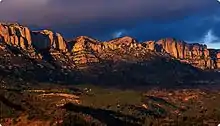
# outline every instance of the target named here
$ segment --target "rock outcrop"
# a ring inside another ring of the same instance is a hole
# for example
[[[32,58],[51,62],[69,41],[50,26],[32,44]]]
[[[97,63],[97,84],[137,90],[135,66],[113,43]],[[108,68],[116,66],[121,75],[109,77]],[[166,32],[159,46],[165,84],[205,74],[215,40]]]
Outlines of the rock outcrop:
[[[26,27],[21,26],[17,24],[6,24],[0,23],[0,37],[2,41],[7,43],[7,44],[15,46],[20,47],[23,49],[25,49],[29,46],[31,45],[31,34],[30,30]]]
[[[75,40],[68,42],[70,51],[71,52],[73,61],[77,64],[85,64],[99,62],[99,60],[96,55],[95,52],[97,52],[101,51],[101,44],[99,43],[95,40],[91,38],[84,36],[80,36],[79,38],[78,36]]]
[[[58,33],[54,33],[54,32],[48,30],[38,31],[30,31],[30,29],[26,27],[22,26],[18,24],[9,24],[1,23],[0,26],[0,35],[1,41],[2,41],[10,45],[19,47],[23,49],[28,49],[28,47],[33,47],[39,49],[57,49],[63,51],[67,51],[67,48],[66,43],[62,36]]]
[[[54,49],[59,50],[63,52],[66,52],[67,50],[67,45],[64,39],[61,35],[62,34],[56,33],[51,32],[53,31],[46,30],[42,30],[44,31],[36,32],[32,32],[32,38],[33,44],[36,48],[41,49]]]
[[[220,53],[219,51],[216,55],[217,59],[216,60],[216,64],[217,68],[220,68]]]
[[[122,37],[108,41],[110,43],[117,45],[127,45],[136,43],[138,42],[134,39],[128,36],[124,36],[126,37]]]
[[[168,39],[162,39],[156,42],[154,41],[144,42],[146,48],[154,51],[163,53],[167,53],[173,57],[183,62],[185,62],[193,65],[194,66],[204,69],[212,69],[219,68],[215,62],[214,62],[213,58],[215,58],[218,56],[216,55],[210,55],[210,51],[208,50],[206,45],[199,44],[195,43],[191,44],[181,41],[176,40],[171,38],[166,38]]]

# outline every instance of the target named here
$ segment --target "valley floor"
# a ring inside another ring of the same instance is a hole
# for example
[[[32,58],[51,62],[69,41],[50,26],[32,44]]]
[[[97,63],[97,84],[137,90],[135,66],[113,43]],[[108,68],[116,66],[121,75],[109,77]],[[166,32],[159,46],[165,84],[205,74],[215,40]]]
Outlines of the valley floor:
[[[192,89],[148,89],[136,90],[112,88],[106,88],[98,86],[88,85],[83,85],[69,86],[49,84],[40,84],[31,87],[13,88],[5,86],[1,87],[0,94],[0,113],[1,119],[0,121],[3,126],[37,126],[62,125],[66,126],[73,125],[71,126],[80,125],[94,125],[101,126],[99,125],[122,126],[124,125],[129,126],[142,126],[158,125],[167,126],[174,125],[190,126],[199,125],[216,126],[220,121],[220,110],[219,106],[220,98],[220,90]]]

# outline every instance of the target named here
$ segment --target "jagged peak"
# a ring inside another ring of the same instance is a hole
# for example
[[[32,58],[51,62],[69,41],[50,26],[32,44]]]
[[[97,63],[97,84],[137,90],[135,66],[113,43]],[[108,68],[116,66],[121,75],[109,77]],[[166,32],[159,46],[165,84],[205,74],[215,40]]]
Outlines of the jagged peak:
[[[196,43],[187,43],[193,46],[202,46],[207,48],[207,45],[206,44]]]
[[[39,34],[37,33],[47,35],[51,35],[63,38],[64,39],[62,35],[62,34],[55,32],[51,30],[43,29],[45,30],[37,31],[32,31],[32,33]]]
[[[68,42],[73,42],[73,41],[77,43],[79,43],[77,42],[83,43],[87,42],[96,44],[99,43],[100,43],[100,41],[96,39],[86,36],[79,36],[77,37],[71,41]]]
[[[155,42],[158,44],[161,44],[165,42],[167,43],[168,41],[170,43],[174,42],[178,44],[189,46],[191,46],[190,43],[188,43],[182,40],[180,40],[175,38],[170,37],[166,38],[163,38]]]
[[[157,42],[154,40],[150,40],[142,42],[143,43],[148,43]]]
[[[130,36],[122,36],[124,37],[119,37],[119,39],[135,39]]]
[[[23,26],[17,22],[0,22],[0,25],[4,25],[13,26]]]
[[[197,48],[207,49],[207,45],[206,44],[196,43],[192,43],[186,42],[182,40],[179,40],[175,38],[165,38],[161,39],[155,42],[158,44],[161,44],[165,42],[165,43],[169,42],[168,43],[176,42],[175,43],[182,45],[188,46],[190,49]]]
[[[166,37],[168,38],[162,38],[157,41],[158,42],[172,42],[185,43],[184,41],[171,37]]]
[[[114,38],[108,41],[123,39],[129,39],[136,40],[130,36],[121,36],[123,37]]]
[[[125,36],[120,38],[122,40],[130,40],[136,42],[137,42],[137,40],[129,36]]]
[[[37,33],[46,34],[47,35],[57,33],[52,31],[53,30],[44,29],[42,30],[37,31],[39,30],[36,31],[32,31],[33,33]]]
[[[79,36],[74,39],[83,39],[96,40],[94,38],[87,36]]]
[[[126,44],[137,43],[137,40],[129,36],[125,36],[117,38],[116,38],[109,41],[107,41],[107,42],[115,44]]]
[[[54,33],[50,30],[45,29],[39,32],[46,34]]]
[[[29,29],[27,26],[23,25],[20,24],[16,22],[14,23],[8,23],[0,22],[0,26],[11,28],[25,29]]]

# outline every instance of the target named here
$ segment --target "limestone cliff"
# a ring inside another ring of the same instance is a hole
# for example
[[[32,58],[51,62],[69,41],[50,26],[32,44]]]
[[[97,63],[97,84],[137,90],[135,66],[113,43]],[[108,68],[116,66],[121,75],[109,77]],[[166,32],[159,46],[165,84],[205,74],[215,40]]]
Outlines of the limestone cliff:
[[[211,69],[220,68],[215,62],[216,61],[212,60],[217,58],[217,55],[210,55],[210,52],[206,45],[204,45],[196,43],[191,44],[181,41],[170,38],[166,38],[168,39],[162,39],[156,42],[154,41],[145,42],[145,46],[150,50],[157,51],[155,52],[167,53],[173,57],[183,62],[186,62],[193,65],[194,66],[204,69]]]
[[[31,45],[31,34],[30,30],[26,27],[21,26],[17,24],[6,24],[0,23],[0,37],[2,41],[7,43],[8,44],[13,45],[19,47],[23,48],[21,49],[26,49],[27,47]]]
[[[49,48],[58,49],[62,51],[67,51],[66,44],[66,43],[62,36],[58,33],[53,33],[53,32],[48,30],[38,31],[30,31],[30,29],[26,27],[22,26],[18,24],[11,24],[1,23],[0,26],[0,35],[1,41],[2,41],[10,45],[16,46],[21,48],[25,50],[26,49],[28,49],[28,47],[34,47],[38,49],[44,49]]]
[[[99,51],[101,47],[99,43],[95,40],[85,36],[82,36],[78,37],[72,41],[68,42],[70,50],[71,54],[72,52],[72,57],[73,61],[77,64],[84,64],[96,62],[100,62],[99,61],[96,55],[95,56],[95,51]]]
[[[67,47],[66,43],[64,39],[61,35],[61,34],[57,33],[53,33],[53,32],[48,30],[44,30],[39,32],[32,32],[32,38],[33,44],[36,48],[41,49],[55,49],[65,52],[67,51]]]

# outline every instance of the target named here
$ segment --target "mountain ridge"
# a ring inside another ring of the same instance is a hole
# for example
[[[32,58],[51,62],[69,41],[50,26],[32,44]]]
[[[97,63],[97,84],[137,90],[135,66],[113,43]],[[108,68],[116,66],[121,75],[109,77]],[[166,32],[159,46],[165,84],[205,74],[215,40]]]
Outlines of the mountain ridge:
[[[175,38],[169,38],[161,39],[157,41],[147,41],[140,43],[135,39],[131,37],[127,36],[117,38],[107,41],[100,41],[96,39],[86,36],[80,36],[75,38],[70,41],[66,41],[64,37],[59,33],[55,33],[49,30],[32,31],[27,27],[25,27],[19,24],[5,23],[0,23],[0,38],[5,42],[12,45],[15,45],[23,49],[25,49],[29,47],[33,47],[39,49],[54,49],[63,52],[71,52],[74,47],[75,50],[75,45],[82,46],[78,48],[80,49],[84,48],[83,46],[90,46],[95,51],[102,52],[100,51],[106,48],[114,49],[119,48],[122,46],[131,46],[128,48],[144,47],[147,49],[154,51],[159,52],[167,53],[176,58],[182,61],[190,59],[190,62],[194,62],[191,64],[200,64],[198,65],[193,65],[203,69],[209,68],[207,69],[213,69],[220,68],[219,58],[220,52],[218,49],[212,51],[212,55],[210,55],[210,49],[208,49],[206,45],[197,43],[187,43],[183,41],[174,39]],[[197,63],[194,63],[195,60],[201,60]]]
[[[215,50],[207,49],[207,46],[200,44],[189,44],[183,41],[176,40],[172,38],[167,38],[156,41],[149,41],[140,43],[134,38],[127,36],[118,38],[103,42],[86,36],[80,36],[68,41],[59,33],[55,33],[49,30],[32,31],[27,27],[22,26],[18,24],[8,24],[0,24],[0,52],[2,52],[2,59],[0,59],[2,63],[3,69],[2,71],[7,71],[16,72],[20,77],[29,78],[27,79],[34,78],[37,80],[63,82],[63,81],[85,83],[121,84],[134,83],[140,84],[153,83],[165,83],[171,80],[175,83],[182,83],[187,80],[195,82],[197,78],[209,79],[215,76],[215,71],[219,71],[220,67],[220,55],[219,50]],[[213,74],[206,74],[205,71],[213,71]],[[6,55],[8,55],[8,60],[6,63]],[[28,74],[28,71],[33,74]]]

